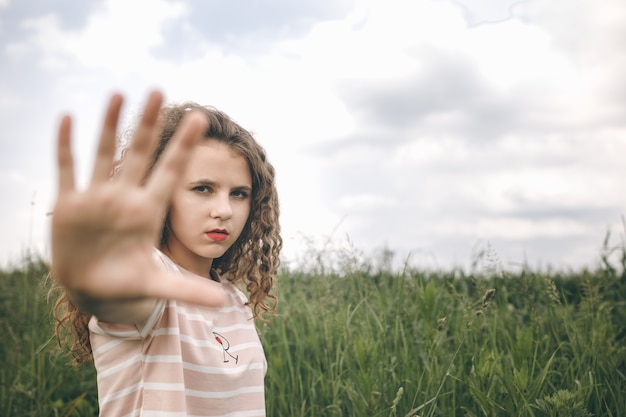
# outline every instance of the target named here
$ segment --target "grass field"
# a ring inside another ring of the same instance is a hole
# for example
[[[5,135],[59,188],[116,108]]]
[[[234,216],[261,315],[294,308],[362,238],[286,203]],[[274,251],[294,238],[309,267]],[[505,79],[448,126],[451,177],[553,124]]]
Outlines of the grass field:
[[[605,416],[626,417],[626,288],[625,257],[623,249],[614,263],[600,257],[598,269],[564,273],[531,271],[466,274],[459,270],[436,272],[409,270],[394,272],[389,268],[356,264],[338,271],[311,268],[305,271],[283,271],[279,279],[280,316],[260,329],[269,365],[266,386],[268,416],[555,416],[564,417]],[[22,264],[0,273],[0,416],[97,416],[95,374],[91,365],[69,366],[70,357],[58,351],[53,334],[50,303],[46,301],[45,262],[27,257]]]

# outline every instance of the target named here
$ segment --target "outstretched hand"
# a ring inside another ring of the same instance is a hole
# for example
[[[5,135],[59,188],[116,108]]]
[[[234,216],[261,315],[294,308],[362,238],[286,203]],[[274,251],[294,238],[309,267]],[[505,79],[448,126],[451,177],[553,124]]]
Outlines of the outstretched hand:
[[[159,92],[152,92],[149,96],[139,125],[125,156],[125,161],[120,172],[111,178],[116,148],[116,134],[123,97],[117,93],[111,97],[106,113],[90,183],[85,190],[77,190],[75,183],[73,156],[70,148],[71,120],[69,116],[63,117],[58,132],[58,193],[52,220],[52,273],[74,296],[97,301],[169,298],[210,306],[222,305],[224,295],[219,285],[211,280],[188,280],[174,279],[154,260],[154,246],[158,239],[172,192],[196,143],[206,128],[207,121],[202,115],[191,112],[186,117],[146,181],[145,177],[159,133],[157,121],[163,98]]]

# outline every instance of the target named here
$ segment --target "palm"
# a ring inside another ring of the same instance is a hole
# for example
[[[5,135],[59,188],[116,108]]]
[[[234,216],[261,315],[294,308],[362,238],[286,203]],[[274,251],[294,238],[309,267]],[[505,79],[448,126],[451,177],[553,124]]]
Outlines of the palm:
[[[98,299],[140,298],[144,297],[173,298],[209,305],[219,304],[220,296],[212,282],[185,281],[183,285],[168,278],[154,260],[153,249],[159,235],[166,209],[172,190],[197,138],[205,127],[205,121],[194,114],[187,118],[144,185],[144,177],[157,131],[157,118],[162,99],[160,93],[151,93],[140,125],[127,153],[123,169],[114,178],[110,178],[115,150],[116,130],[122,99],[118,94],[112,97],[105,120],[91,182],[85,191],[75,189],[72,157],[70,149],[70,118],[64,118],[59,129],[58,161],[59,167],[59,190],[52,222],[52,259],[53,275],[71,290]]]
[[[146,210],[156,205],[148,196],[133,189],[115,184],[96,186],[84,193],[73,192],[59,197],[56,205],[53,223],[54,253],[54,266],[61,265],[71,266],[71,270],[84,271],[75,283],[76,288],[101,295],[117,295],[140,296],[143,278],[153,275],[148,273],[133,278],[135,271],[151,271],[150,263],[146,263],[145,253],[150,254],[154,243],[155,227],[160,219],[160,210]],[[74,274],[59,274],[60,278],[66,277],[71,278]]]

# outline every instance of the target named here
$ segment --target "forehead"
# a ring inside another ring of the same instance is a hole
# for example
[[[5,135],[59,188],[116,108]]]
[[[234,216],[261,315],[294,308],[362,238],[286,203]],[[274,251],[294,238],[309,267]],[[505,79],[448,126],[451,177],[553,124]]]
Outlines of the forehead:
[[[187,164],[186,173],[186,177],[194,177],[210,179],[214,181],[220,179],[224,182],[231,177],[231,181],[242,183],[238,185],[251,185],[251,174],[249,164],[246,158],[239,152],[232,147],[225,143],[214,139],[208,139],[200,142],[196,145]],[[195,178],[188,178],[192,180]]]
[[[198,142],[195,149],[207,149],[211,150],[216,153],[225,153],[229,154],[233,158],[240,158],[245,159],[242,153],[234,146],[228,143],[221,140],[210,138],[204,138]]]

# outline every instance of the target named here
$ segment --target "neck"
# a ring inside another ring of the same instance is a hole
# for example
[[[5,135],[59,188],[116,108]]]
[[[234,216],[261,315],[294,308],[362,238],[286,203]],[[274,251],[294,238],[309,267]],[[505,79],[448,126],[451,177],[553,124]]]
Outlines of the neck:
[[[159,249],[165,254],[175,263],[184,270],[201,277],[211,279],[210,271],[212,264],[212,259],[194,257],[184,253],[176,253],[179,251],[171,250],[166,244]]]

